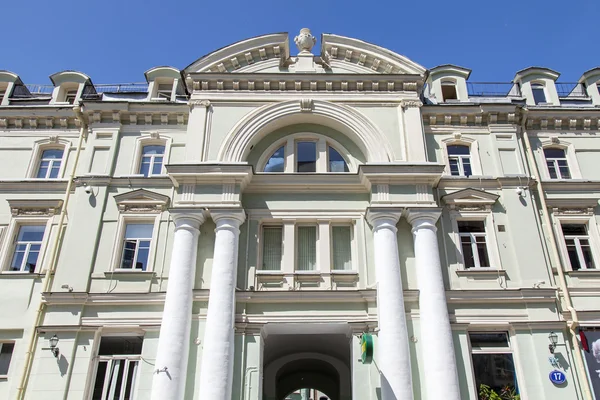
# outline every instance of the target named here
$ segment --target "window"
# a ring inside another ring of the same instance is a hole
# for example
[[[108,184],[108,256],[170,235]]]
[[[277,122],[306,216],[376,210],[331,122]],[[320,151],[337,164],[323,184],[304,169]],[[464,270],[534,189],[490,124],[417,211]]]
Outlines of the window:
[[[462,252],[465,268],[475,268],[490,267],[486,238],[485,226],[484,221],[457,221]]]
[[[329,172],[349,172],[348,166],[346,162],[342,156],[335,149],[328,145],[328,158],[329,162],[328,169]]]
[[[24,225],[19,228],[17,236],[13,255],[9,271],[15,271],[28,272],[33,273],[35,270],[40,252],[45,230],[45,225]]]
[[[70,104],[74,104],[75,100],[76,99],[78,90],[77,89],[73,89],[71,90],[67,90],[65,94],[65,102],[69,103]]]
[[[297,161],[296,172],[316,172],[316,162],[317,158],[316,149],[316,142],[311,141],[309,142],[297,142]]]
[[[160,84],[159,82],[157,89],[157,98],[170,101],[173,87],[173,83],[164,84]]]
[[[14,343],[10,342],[0,343],[0,376],[7,376],[14,348]]]
[[[123,247],[122,259],[120,267],[122,269],[134,269],[144,271],[147,269],[154,225],[145,223],[130,223],[126,225]]]
[[[282,256],[282,245],[283,247],[282,235],[283,231],[281,226],[263,226],[262,231],[263,244],[262,249],[262,269],[265,270],[277,271],[281,270]]]
[[[0,88],[0,104],[1,104],[6,93],[6,89]]]
[[[139,173],[147,177],[155,175],[160,175],[162,171],[165,150],[165,146],[157,145],[148,145],[142,147],[142,156],[140,165],[140,169]]]
[[[130,400],[134,398],[136,380],[143,340],[141,337],[135,337],[102,337],[100,343],[97,360],[96,375],[93,388],[92,400]]]
[[[510,346],[507,332],[487,332],[485,333],[469,333],[472,352],[472,363],[476,387],[476,391],[479,395],[483,385],[494,391],[499,395],[508,391],[518,395],[519,391],[513,356]]]
[[[442,95],[443,101],[453,100],[457,100],[457,95],[456,84],[452,81],[442,81],[441,85]]]
[[[533,96],[534,102],[537,106],[539,104],[546,103],[547,102],[546,97],[544,85],[533,83],[535,84],[531,84],[531,88]]]
[[[567,160],[565,150],[560,148],[544,148],[544,155],[545,157],[549,175],[551,179],[570,179],[571,177]]]
[[[333,226],[331,233],[331,248],[333,263],[333,270],[352,270],[352,251],[351,247],[352,243],[352,234],[350,226]]]
[[[472,175],[471,161],[470,150],[469,146],[463,145],[448,145],[447,148],[450,170],[452,176],[463,176],[468,177]]]
[[[589,269],[596,269],[595,264],[593,259],[587,225],[583,224],[562,224],[562,230],[568,255],[572,270]]]
[[[264,172],[271,172],[269,173],[278,172],[284,172],[285,156],[285,148],[286,147],[282,146],[278,149],[277,149],[269,159],[264,169]]]
[[[316,248],[317,230],[316,226],[299,226],[297,229],[297,269],[301,271],[312,271],[316,269]]]
[[[58,178],[61,167],[62,160],[64,151],[61,149],[48,149],[43,151],[40,161],[36,177],[44,179],[53,179]]]

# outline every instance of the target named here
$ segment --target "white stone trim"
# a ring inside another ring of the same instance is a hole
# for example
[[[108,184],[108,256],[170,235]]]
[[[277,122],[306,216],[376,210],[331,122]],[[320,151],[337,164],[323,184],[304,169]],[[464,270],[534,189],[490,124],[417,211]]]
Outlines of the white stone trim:
[[[0,260],[0,272],[4,273],[23,274],[31,274],[27,272],[17,271],[9,271],[8,268],[14,254],[16,238],[20,227],[26,225],[45,225],[45,229],[36,267],[35,273],[42,273],[46,268],[46,252],[51,236],[53,237],[52,227],[53,225],[53,217],[41,217],[17,216],[12,218],[8,226],[5,237],[2,237],[1,235],[5,233],[6,228],[4,226],[0,231],[0,239],[4,242],[2,248],[2,256]]]
[[[388,162],[396,159],[392,150],[391,144],[376,125],[358,111],[347,106],[322,100],[313,100],[313,109],[309,112],[302,111],[300,103],[297,99],[278,103],[265,105],[250,113],[237,123],[233,129],[228,133],[218,153],[217,161],[238,163],[245,161],[252,146],[272,131],[282,127],[300,122],[319,124],[333,128],[348,136],[362,151],[368,162]]]
[[[316,173],[336,173],[327,171],[329,163],[328,147],[334,148],[344,159],[348,167],[350,173],[356,172],[358,167],[358,160],[352,156],[348,150],[336,141],[326,136],[309,132],[299,132],[288,136],[270,145],[261,156],[258,161],[256,171],[258,173],[265,173],[264,168],[271,157],[280,147],[284,146],[285,150],[285,156],[284,173],[294,173],[296,168],[296,143],[300,141],[313,141],[317,143]]]
[[[451,230],[449,234],[456,250],[456,258],[459,262],[459,269],[471,271],[492,270],[496,270],[503,271],[499,254],[497,238],[495,232],[495,225],[492,211],[462,211],[458,209],[449,211],[451,223]],[[485,226],[486,242],[490,264],[490,267],[472,268],[466,268],[462,251],[462,247],[459,234],[458,221],[483,221]]]
[[[127,224],[134,223],[153,223],[153,230],[149,254],[148,261],[148,265],[146,271],[139,271],[140,272],[154,272],[154,263],[156,252],[158,248],[157,243],[161,217],[161,213],[149,214],[119,214],[119,217],[113,247],[114,250],[111,259],[109,271],[126,271],[134,273],[138,271],[131,269],[124,269],[120,268],[120,264],[123,250],[123,242],[126,226]]]
[[[135,145],[134,154],[132,158],[132,163],[130,169],[132,175],[140,175],[140,163],[141,163],[143,147],[150,145],[161,145],[165,147],[163,159],[163,163],[160,176],[162,175],[166,175],[166,170],[165,166],[169,161],[170,153],[173,140],[171,137],[157,132],[143,132],[142,135],[135,139]],[[157,176],[150,173],[149,176]]]
[[[455,133],[453,137],[444,139],[441,142],[441,146],[443,161],[445,166],[444,175],[452,176],[451,175],[447,145],[461,145],[469,147],[471,160],[472,176],[481,176],[483,175],[478,143],[476,139],[469,138],[464,136],[459,133]]]
[[[553,212],[551,216],[558,243],[559,251],[563,265],[567,271],[574,271],[571,266],[564,236],[562,230],[562,224],[581,224],[587,226],[594,265],[596,266],[596,271],[600,271],[600,231],[596,222],[595,214],[589,214],[579,213],[568,215],[563,215]],[[578,271],[590,271],[590,270],[583,268]]]
[[[545,180],[559,181],[561,179],[552,179],[549,173],[544,152],[545,149],[550,148],[554,148],[563,149],[568,163],[571,179],[582,179],[581,173],[577,159],[575,147],[572,143],[562,139],[554,138],[554,140],[551,139],[541,140],[538,150],[541,161],[542,168],[540,170]]]
[[[63,149],[63,155],[59,172],[58,177],[52,179],[62,179],[64,175],[69,153],[71,148],[71,143],[69,140],[63,139],[62,139],[55,136],[35,141],[32,150],[32,156],[29,163],[26,176],[32,179],[39,179],[36,178],[43,151],[51,149]],[[40,178],[40,180],[49,180],[45,178]]]

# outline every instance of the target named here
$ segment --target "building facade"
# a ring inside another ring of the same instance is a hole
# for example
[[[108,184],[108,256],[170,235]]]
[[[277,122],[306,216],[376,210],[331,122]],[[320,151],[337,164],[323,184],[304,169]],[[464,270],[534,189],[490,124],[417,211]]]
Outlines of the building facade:
[[[536,66],[519,71],[510,84],[469,83],[470,70],[450,64],[428,69],[392,51],[352,38],[323,33],[318,56],[311,31],[304,29],[295,37],[296,56],[286,32],[243,40],[202,57],[185,68],[157,67],[145,72],[147,83],[126,85],[95,84],[83,72],[65,71],[51,75],[52,86],[24,84],[16,74],[0,70],[0,153],[7,166],[0,173],[0,399],[305,400],[317,396],[333,400],[451,400],[487,398],[481,392],[513,393],[523,399],[600,399],[600,301],[600,232],[598,228],[600,173],[594,162],[600,151],[600,69],[588,70],[576,84],[557,83],[558,72]],[[372,362],[363,354],[373,340]]]

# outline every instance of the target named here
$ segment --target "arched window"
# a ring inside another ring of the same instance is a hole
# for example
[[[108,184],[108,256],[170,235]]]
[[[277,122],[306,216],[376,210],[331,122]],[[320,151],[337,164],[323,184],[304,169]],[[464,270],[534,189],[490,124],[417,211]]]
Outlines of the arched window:
[[[550,147],[544,149],[544,154],[549,175],[551,179],[571,179],[571,175],[566,155],[565,149],[561,148],[554,148]]]
[[[349,172],[348,166],[346,162],[339,152],[332,147],[330,145],[328,148],[328,172]]]
[[[546,97],[545,88],[543,84],[537,83],[531,83],[531,88],[533,96],[534,101],[536,105],[539,104],[546,103],[547,101]]]
[[[277,149],[269,159],[265,165],[264,172],[275,173],[280,172],[284,172],[285,156],[285,146],[282,146]]]
[[[448,157],[451,175],[456,176],[464,176],[468,177],[472,175],[471,160],[470,150],[469,146],[465,145],[460,145],[457,144],[453,145],[448,145],[447,147]]]
[[[155,175],[160,175],[162,172],[163,163],[165,150],[165,146],[159,145],[148,145],[142,147],[142,154],[139,173],[147,177]]]

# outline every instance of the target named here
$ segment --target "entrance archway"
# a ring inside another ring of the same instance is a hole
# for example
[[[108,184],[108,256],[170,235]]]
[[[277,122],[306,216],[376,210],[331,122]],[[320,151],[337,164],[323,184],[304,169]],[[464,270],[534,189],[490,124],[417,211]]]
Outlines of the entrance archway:
[[[279,369],[276,378],[276,390],[277,400],[285,400],[288,395],[299,389],[306,388],[314,388],[321,392],[325,393],[329,400],[340,400],[340,379],[337,370],[330,364],[321,360],[305,358],[289,362]]]

